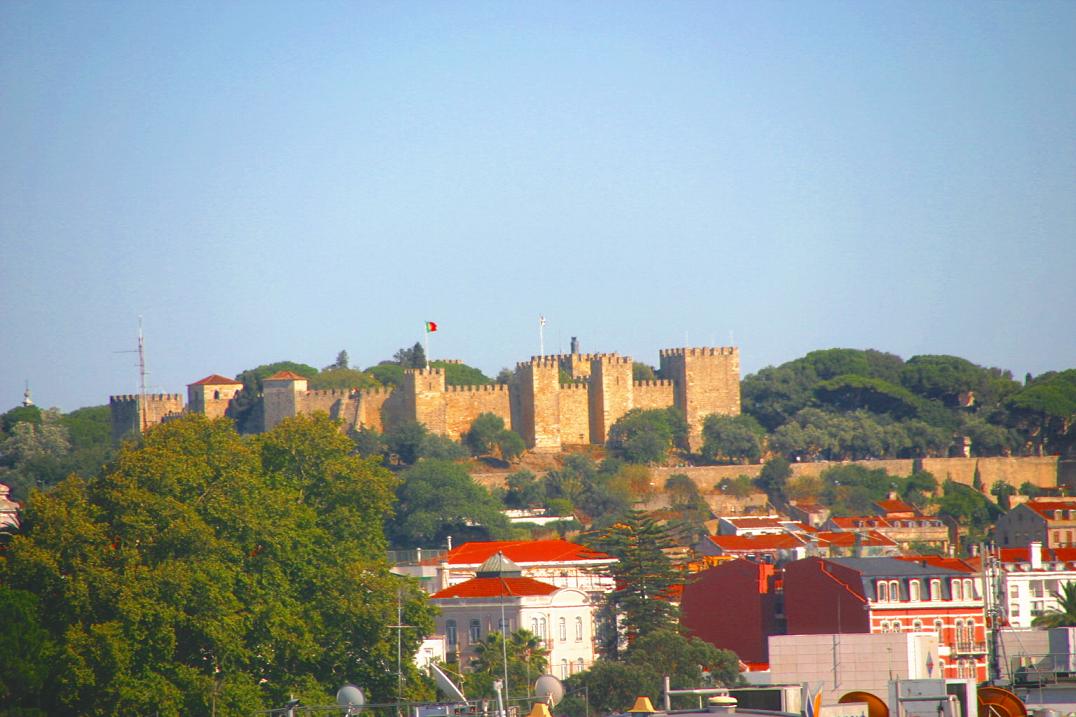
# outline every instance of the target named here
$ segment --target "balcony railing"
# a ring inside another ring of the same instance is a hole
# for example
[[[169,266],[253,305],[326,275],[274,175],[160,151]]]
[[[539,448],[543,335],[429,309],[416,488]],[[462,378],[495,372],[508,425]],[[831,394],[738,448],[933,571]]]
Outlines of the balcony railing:
[[[951,646],[952,653],[962,655],[974,655],[987,653],[986,642],[968,641],[958,641]]]

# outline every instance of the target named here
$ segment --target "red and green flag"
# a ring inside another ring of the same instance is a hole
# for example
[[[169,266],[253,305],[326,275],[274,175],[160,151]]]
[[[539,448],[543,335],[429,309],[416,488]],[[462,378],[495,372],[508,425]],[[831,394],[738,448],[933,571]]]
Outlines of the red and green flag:
[[[432,333],[437,331],[437,325],[435,322],[427,321],[425,324],[425,329],[426,333]]]

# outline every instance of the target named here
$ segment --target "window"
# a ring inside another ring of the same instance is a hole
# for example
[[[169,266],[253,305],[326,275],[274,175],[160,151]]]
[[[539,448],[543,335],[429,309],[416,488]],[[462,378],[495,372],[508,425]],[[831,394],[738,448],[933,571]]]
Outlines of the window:
[[[930,582],[930,600],[941,600],[941,579],[932,579]]]
[[[539,635],[540,639],[544,640],[548,640],[547,623],[546,618],[542,617],[539,624]]]
[[[877,586],[877,600],[881,602],[887,602],[889,599],[888,583],[884,581],[878,581]]]
[[[951,579],[951,600],[962,600],[961,581],[957,579]]]
[[[447,643],[449,647],[454,647],[458,644],[457,624],[455,620],[446,620],[446,631]]]
[[[479,620],[474,619],[470,621],[469,636],[469,640],[472,645],[479,642],[481,638],[481,625]]]
[[[909,599],[914,602],[918,602],[921,598],[920,591],[920,584],[919,580],[909,580]]]
[[[560,641],[567,641],[567,636],[566,619],[562,616],[558,621],[558,637]]]
[[[576,641],[583,641],[583,621],[581,617],[576,617],[575,622],[575,637]]]
[[[975,597],[974,593],[973,582],[971,579],[963,579],[963,590],[964,596],[966,600],[971,600]]]
[[[1044,595],[1044,586],[1042,580],[1031,580],[1029,584],[1031,596],[1035,598],[1042,598]]]
[[[583,672],[584,670],[584,660],[580,657],[576,662],[576,671],[579,672]]]
[[[502,635],[506,635],[511,632],[510,625],[510,619],[500,618],[498,621],[498,630]]]
[[[913,621],[912,631],[917,632],[923,632],[923,624],[921,620],[917,619]]]
[[[568,663],[567,659],[562,659],[561,662],[560,672],[562,678],[568,678]]]
[[[539,636],[539,624],[537,618],[532,618],[531,623],[531,633],[536,636]]]
[[[944,625],[943,621],[940,619],[934,619],[934,627],[935,631],[940,639],[941,639],[943,635]]]

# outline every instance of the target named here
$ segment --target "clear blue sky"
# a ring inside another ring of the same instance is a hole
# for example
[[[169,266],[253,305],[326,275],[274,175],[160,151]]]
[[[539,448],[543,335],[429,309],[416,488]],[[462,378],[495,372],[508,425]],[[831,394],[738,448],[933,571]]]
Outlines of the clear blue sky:
[[[438,321],[431,354],[463,359],[491,373],[537,352],[537,316],[547,316],[546,352],[565,349],[574,334],[588,351],[618,351],[655,364],[660,347],[727,344],[732,331],[746,373],[827,347],[877,348],[899,354],[950,353],[1022,373],[1076,367],[1076,2],[570,2],[199,3],[6,0],[0,12],[0,411],[16,404],[28,379],[38,404],[69,410],[137,389],[134,348],[138,315],[144,315],[151,389],[180,393],[188,382],[285,358],[325,366],[343,348],[363,367],[421,339],[423,320]]]

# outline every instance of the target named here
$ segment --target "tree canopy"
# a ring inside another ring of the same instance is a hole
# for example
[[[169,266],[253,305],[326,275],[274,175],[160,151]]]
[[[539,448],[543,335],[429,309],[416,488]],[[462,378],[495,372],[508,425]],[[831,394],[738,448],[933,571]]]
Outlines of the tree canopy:
[[[687,426],[682,412],[675,408],[645,410],[641,409],[632,409],[616,421],[610,429],[607,444],[618,456],[631,463],[647,463],[663,461],[672,447],[684,445],[687,433]]]
[[[431,613],[413,583],[389,574],[381,523],[390,510],[395,478],[385,469],[351,454],[351,443],[326,416],[292,418],[259,438],[240,438],[230,422],[191,415],[150,429],[141,447],[123,447],[113,470],[95,480],[68,477],[49,493],[34,492],[26,508],[22,532],[15,536],[0,567],[0,612],[21,614],[34,638],[23,658],[2,676],[11,704],[52,714],[196,714],[243,715],[283,703],[292,693],[310,703],[326,703],[344,681],[362,684],[375,694],[395,693],[396,595],[400,593],[406,622],[421,629],[403,634],[408,655],[432,626]],[[404,682],[412,693],[422,689],[410,665]]]

